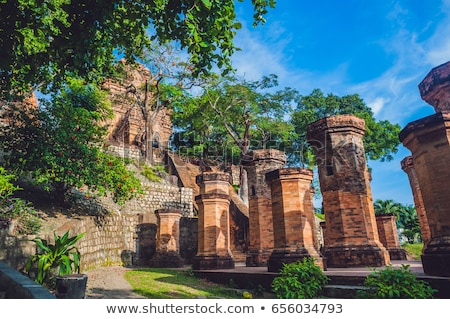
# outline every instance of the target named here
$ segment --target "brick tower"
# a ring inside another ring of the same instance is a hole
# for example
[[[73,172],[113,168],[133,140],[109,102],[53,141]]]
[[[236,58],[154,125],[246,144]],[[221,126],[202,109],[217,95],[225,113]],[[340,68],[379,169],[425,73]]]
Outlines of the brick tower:
[[[230,183],[230,176],[228,173],[216,172],[205,172],[197,176],[197,183],[200,188],[200,195],[195,197],[198,207],[198,245],[197,254],[193,259],[193,269],[199,270],[212,269],[227,269],[234,268],[234,262],[230,248],[230,228],[229,213],[230,197],[229,193]]]
[[[242,160],[242,164],[247,172],[248,180],[249,208],[249,249],[247,254],[246,263],[248,267],[266,266],[269,257],[274,247],[272,213],[272,203],[270,186],[266,182],[265,177],[265,173],[283,167],[286,162],[286,158],[285,153],[272,149],[265,149],[261,150],[255,150],[251,152]]]
[[[365,121],[352,115],[338,115],[324,118],[308,125],[307,138],[314,150],[318,167],[319,179],[326,222],[326,245],[323,251],[328,267],[382,266],[387,265],[390,261],[388,253],[379,240],[373,205],[369,173],[367,168],[362,138],[365,131]]]
[[[318,250],[319,245],[311,189],[311,185],[313,174],[312,170],[301,168],[283,168],[266,173],[266,180],[270,184],[272,196],[273,229],[274,237],[274,249],[268,261],[268,271],[273,272],[279,272],[285,264],[301,260],[306,257],[311,257],[315,259],[315,263],[323,269],[325,268],[323,260]]]
[[[411,151],[413,162],[422,196],[430,232],[430,240],[425,244],[422,257],[423,270],[426,274],[438,276],[450,276],[450,197],[448,193],[450,185],[450,61],[431,70],[419,85],[419,89],[422,99],[433,106],[436,113],[408,124],[400,133],[399,137],[404,146]]]

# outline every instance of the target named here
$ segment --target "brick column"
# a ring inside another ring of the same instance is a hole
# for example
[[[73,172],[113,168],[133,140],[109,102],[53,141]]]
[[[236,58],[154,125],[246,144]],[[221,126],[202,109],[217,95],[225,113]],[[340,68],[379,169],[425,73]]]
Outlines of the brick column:
[[[407,173],[411,188],[415,207],[418,217],[422,238],[425,246],[430,240],[430,228],[428,223],[428,219],[426,214],[421,190],[419,184],[416,171],[414,167],[414,164],[412,156],[406,156],[401,162],[401,167],[403,171]]]
[[[407,258],[405,250],[401,248],[398,237],[397,227],[396,226],[396,217],[393,215],[380,215],[376,217],[378,232],[380,241],[387,250],[388,250],[391,260],[406,260]]]
[[[263,150],[255,150],[251,152],[242,160],[242,164],[247,172],[248,182],[249,208],[249,248],[246,259],[246,266],[250,267],[255,266],[265,266],[274,246],[273,237],[272,208],[271,191],[265,179],[265,173],[283,167],[286,162],[286,154],[278,150],[268,149]]]
[[[213,172],[203,172],[203,174],[197,176],[197,183],[200,187],[200,194],[195,199],[198,206],[198,245],[197,254],[193,259],[193,269],[199,270],[210,269],[227,269],[234,268],[234,261],[231,254],[230,247],[230,229],[229,212],[230,198],[229,194],[230,180],[230,175],[227,173]]]
[[[180,255],[180,240],[179,225],[182,214],[181,210],[177,209],[160,209],[155,211],[158,226],[156,240],[156,253],[150,262],[152,267],[179,267],[183,266],[183,261]]]
[[[450,184],[450,113],[438,113],[410,123],[401,131],[399,137],[404,146],[411,151],[419,185],[421,192],[430,231],[430,239],[424,248],[422,258],[423,267],[426,274],[440,276],[450,276],[450,198],[449,194]]]
[[[362,138],[365,131],[365,121],[352,115],[340,115],[327,117],[310,124],[307,129],[307,137],[315,152],[326,222],[326,245],[323,252],[328,267],[383,266],[389,264],[390,260],[388,252],[382,245],[379,240],[374,211],[370,182],[370,176],[366,164],[365,153]]]
[[[313,257],[318,265],[323,269],[325,268],[322,257],[317,249],[318,245],[317,230],[311,193],[311,182],[313,177],[313,173],[310,169],[292,168],[283,168],[267,173],[266,174],[266,181],[270,184],[272,197],[273,230],[274,236],[274,248],[268,261],[268,271],[273,272],[279,272],[282,268],[284,263],[291,263],[302,259],[306,257]]]

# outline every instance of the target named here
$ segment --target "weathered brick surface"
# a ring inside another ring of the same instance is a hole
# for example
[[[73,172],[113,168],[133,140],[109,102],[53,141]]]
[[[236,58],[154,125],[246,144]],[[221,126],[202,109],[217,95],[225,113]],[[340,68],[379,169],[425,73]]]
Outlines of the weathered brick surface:
[[[423,201],[422,193],[420,187],[412,156],[406,156],[401,162],[401,167],[403,171],[407,174],[412,192],[415,207],[418,217],[422,238],[424,244],[428,243],[431,239],[430,230],[428,219]]]
[[[391,260],[407,260],[406,252],[401,248],[400,243],[398,238],[398,234],[396,224],[396,217],[392,215],[381,215],[376,217],[377,227],[380,241],[387,250],[388,250]]]
[[[180,255],[180,221],[182,214],[180,210],[176,209],[160,209],[155,212],[157,219],[157,226],[158,224],[156,239],[156,252],[154,257],[150,261],[150,265],[154,267],[180,267],[183,265],[183,261]]]
[[[450,144],[449,140],[450,134],[450,113],[438,113],[410,123],[400,132],[400,141],[411,151],[427,217],[431,238],[424,248],[422,260],[425,273],[432,275],[445,276],[450,275],[450,235],[450,196],[447,195],[450,188]]]
[[[104,82],[103,87],[108,90],[114,114],[112,119],[106,122],[109,131],[107,139],[110,144],[124,148],[131,154],[137,155],[140,160],[145,158],[146,145],[145,140],[146,123],[143,111],[138,103],[144,101],[145,96],[144,92],[145,82],[153,78],[150,70],[140,63],[135,67],[124,64],[124,77],[119,80],[108,79]],[[147,114],[151,124],[152,140],[155,141],[153,152],[154,161],[162,161],[162,155],[161,151],[168,148],[168,144],[172,133],[171,110],[163,107]],[[155,103],[154,98],[149,92],[147,98],[148,104]],[[137,95],[130,91],[130,85],[135,87]],[[149,87],[153,84],[149,82]]]
[[[197,254],[193,259],[193,269],[211,269],[234,268],[234,262],[230,248],[230,224],[229,217],[230,195],[229,197],[230,175],[227,173],[211,172],[205,172],[197,177],[201,192],[195,199],[198,206],[198,243]]]
[[[425,77],[419,85],[419,89],[422,99],[428,103],[433,106],[436,112],[446,112],[450,111],[450,61],[443,64],[432,69]]]
[[[313,177],[313,173],[310,169],[294,168],[283,168],[266,173],[266,180],[270,184],[272,197],[273,230],[274,236],[274,249],[268,261],[268,271],[277,272],[282,268],[284,263],[289,263],[301,260],[306,257],[311,257],[315,258],[316,262],[322,269],[326,268],[322,258],[318,250],[319,245],[317,235],[317,229],[312,198],[311,187],[311,182]]]
[[[324,118],[309,125],[307,131],[307,137],[315,152],[326,221],[326,240],[327,244],[323,249],[328,267],[372,266],[382,266],[389,263],[389,254],[379,241],[370,186],[370,176],[366,164],[364,148],[362,138],[365,131],[365,121],[352,115],[341,115]]]
[[[280,151],[271,149],[266,149],[262,150],[255,150],[251,152],[243,159],[242,163],[247,172],[248,184],[249,206],[249,249],[247,254],[246,263],[247,266],[266,266],[274,246],[272,212],[272,196],[270,188],[265,179],[265,173],[283,167],[286,162],[286,154]]]

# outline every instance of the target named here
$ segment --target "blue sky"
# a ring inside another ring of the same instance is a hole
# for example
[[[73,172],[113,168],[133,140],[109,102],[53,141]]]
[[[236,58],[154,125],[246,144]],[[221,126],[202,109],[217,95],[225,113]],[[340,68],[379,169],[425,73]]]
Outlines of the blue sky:
[[[242,49],[233,56],[233,64],[239,74],[250,80],[259,80],[263,75],[276,74],[279,78],[280,87],[293,87],[306,96],[315,88],[334,95],[358,94],[373,111],[377,119],[400,124],[402,128],[408,123],[434,113],[433,108],[421,99],[418,85],[432,68],[450,60],[450,0],[402,0],[398,1],[384,0],[375,1],[351,0],[342,1],[330,0],[305,1],[301,0],[279,0],[275,8],[269,11],[266,24],[253,29],[251,1],[237,4],[238,19],[244,26],[236,35],[235,44]],[[372,191],[374,199],[391,199],[404,204],[413,204],[413,199],[407,175],[401,170],[400,161],[411,153],[401,144],[392,162],[369,162],[372,172]]]

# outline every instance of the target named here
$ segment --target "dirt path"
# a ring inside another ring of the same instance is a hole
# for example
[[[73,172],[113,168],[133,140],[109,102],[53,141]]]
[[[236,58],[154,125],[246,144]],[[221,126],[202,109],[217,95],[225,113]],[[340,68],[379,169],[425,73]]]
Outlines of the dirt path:
[[[145,299],[145,298],[133,292],[131,285],[124,279],[124,273],[129,269],[122,267],[101,267],[85,272],[88,276],[86,295],[86,299]]]

